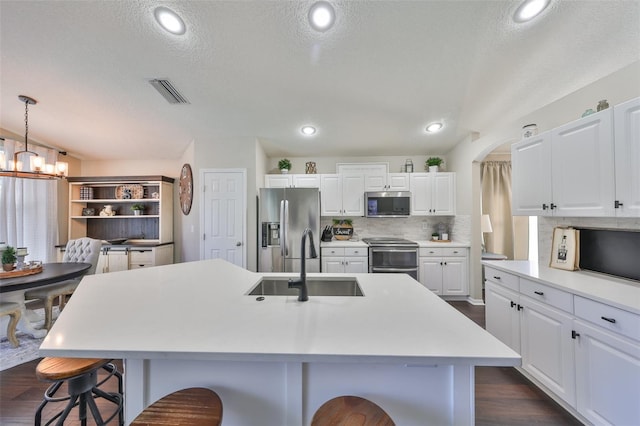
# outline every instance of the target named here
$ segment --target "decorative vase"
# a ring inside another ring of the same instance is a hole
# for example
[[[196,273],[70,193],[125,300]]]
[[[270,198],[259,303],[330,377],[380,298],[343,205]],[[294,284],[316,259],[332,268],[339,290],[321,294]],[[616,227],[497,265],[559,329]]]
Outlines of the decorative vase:
[[[438,172],[438,167],[440,166],[429,166],[429,173],[434,173]]]
[[[317,173],[316,164],[315,162],[307,162],[306,165],[305,173],[308,174],[315,174]]]
[[[14,264],[3,264],[2,266],[4,271],[8,272],[13,270],[14,268]]]
[[[135,217],[136,216],[142,215],[142,210],[134,210],[133,212]]]
[[[288,174],[288,171],[290,170],[286,169],[281,169],[280,172],[281,170],[281,174]]]
[[[353,226],[346,224],[341,224],[337,225],[334,225],[332,229],[333,229],[333,235],[336,240],[350,240],[353,235]]]

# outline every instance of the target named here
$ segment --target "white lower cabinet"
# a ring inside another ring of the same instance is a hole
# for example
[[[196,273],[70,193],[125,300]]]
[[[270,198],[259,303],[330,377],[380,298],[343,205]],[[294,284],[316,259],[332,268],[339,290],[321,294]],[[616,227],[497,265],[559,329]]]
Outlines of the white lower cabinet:
[[[640,316],[588,299],[576,296],[575,301],[574,341],[576,365],[577,411],[595,425],[640,425]]]
[[[522,368],[569,404],[575,407],[575,376],[573,346],[571,335],[573,320],[571,315],[560,310],[536,301],[526,296],[520,296],[520,302],[522,306],[520,323],[521,327],[521,344]]]
[[[486,266],[485,275],[486,329],[497,338],[521,354],[524,373],[543,386],[543,390],[562,401],[573,410],[574,414],[595,425],[640,425],[640,316],[630,312]]]
[[[126,249],[120,250],[108,250],[102,250],[99,257],[95,274],[124,271],[129,269],[129,263],[128,252]]]
[[[332,247],[330,248],[324,247],[321,249],[322,257],[322,272],[327,273],[368,273],[368,252],[366,247],[360,247],[356,248],[348,247]]]
[[[496,337],[515,351],[520,353],[520,313],[519,294],[513,291],[488,281],[485,286],[485,293],[486,319],[485,317],[486,330]]]
[[[468,262],[468,257],[467,248],[427,248],[423,247],[419,249],[419,282],[439,296],[465,296],[469,294]]]

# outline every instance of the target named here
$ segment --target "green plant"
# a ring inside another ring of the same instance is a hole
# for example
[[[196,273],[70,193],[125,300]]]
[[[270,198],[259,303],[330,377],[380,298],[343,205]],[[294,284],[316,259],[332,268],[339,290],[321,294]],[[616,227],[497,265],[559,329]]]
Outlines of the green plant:
[[[135,211],[137,210],[141,211],[144,210],[144,205],[139,203],[136,203],[131,206],[131,210]]]
[[[340,225],[345,225],[352,226],[352,219],[333,219],[333,224],[337,226]]]
[[[278,161],[278,167],[280,170],[287,169],[285,170],[290,170],[292,165],[291,164],[290,160],[286,159],[288,158],[284,158]]]
[[[9,246],[8,245],[2,253],[2,264],[13,264],[15,263],[17,259],[16,250],[14,247]]]
[[[440,166],[443,162],[443,160],[441,158],[437,157],[431,157],[426,160],[426,165],[427,167],[432,166]]]

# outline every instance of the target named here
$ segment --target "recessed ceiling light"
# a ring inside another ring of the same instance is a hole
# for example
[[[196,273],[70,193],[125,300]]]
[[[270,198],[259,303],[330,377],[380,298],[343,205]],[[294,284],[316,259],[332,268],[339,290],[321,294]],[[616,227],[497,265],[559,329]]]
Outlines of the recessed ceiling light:
[[[513,18],[515,22],[521,23],[526,22],[532,19],[541,13],[549,4],[550,0],[525,0],[518,8],[515,13]]]
[[[443,128],[443,124],[438,122],[437,123],[433,123],[429,124],[426,128],[426,131],[430,133],[434,133],[439,131]]]
[[[304,135],[309,136],[314,135],[316,132],[316,128],[312,126],[308,126],[307,124],[307,126],[303,126],[301,129],[301,131]]]
[[[314,29],[318,31],[323,32],[327,30],[332,27],[335,21],[335,13],[334,9],[331,4],[325,1],[318,1],[311,6],[308,17],[310,24]]]
[[[154,10],[154,15],[158,23],[166,30],[172,33],[177,35],[181,35],[185,33],[186,29],[184,22],[181,17],[171,10],[165,7],[159,7]]]

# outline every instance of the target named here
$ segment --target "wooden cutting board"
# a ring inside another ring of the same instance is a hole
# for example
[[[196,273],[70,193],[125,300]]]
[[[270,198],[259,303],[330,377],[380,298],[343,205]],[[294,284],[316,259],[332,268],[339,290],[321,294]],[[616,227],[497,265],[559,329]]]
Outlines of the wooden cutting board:
[[[0,279],[12,278],[30,275],[41,273],[43,269],[42,265],[35,268],[31,268],[22,270],[0,271]]]

